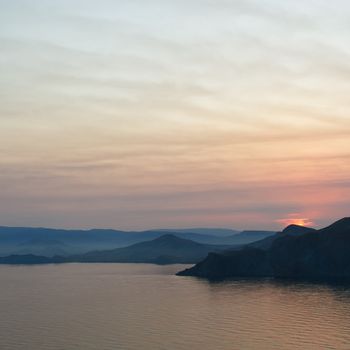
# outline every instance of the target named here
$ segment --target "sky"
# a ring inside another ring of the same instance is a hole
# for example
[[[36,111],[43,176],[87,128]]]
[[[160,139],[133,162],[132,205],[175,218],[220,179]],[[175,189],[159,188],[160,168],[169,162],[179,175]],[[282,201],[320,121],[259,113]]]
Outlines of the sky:
[[[75,228],[108,227],[129,230],[177,227],[226,227],[240,229],[280,229],[292,222],[321,227],[350,214],[350,2],[345,0],[127,0],[10,0],[0,0],[0,226],[41,226]]]

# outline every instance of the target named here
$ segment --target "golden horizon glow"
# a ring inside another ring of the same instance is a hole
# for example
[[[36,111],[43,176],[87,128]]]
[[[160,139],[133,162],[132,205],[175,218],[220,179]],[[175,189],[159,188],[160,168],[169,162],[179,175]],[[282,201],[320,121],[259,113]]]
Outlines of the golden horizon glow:
[[[276,220],[283,225],[283,227],[286,227],[290,225],[296,225],[306,227],[311,227],[315,224],[308,218],[304,218],[298,217],[293,214],[291,214],[290,217],[282,219]]]

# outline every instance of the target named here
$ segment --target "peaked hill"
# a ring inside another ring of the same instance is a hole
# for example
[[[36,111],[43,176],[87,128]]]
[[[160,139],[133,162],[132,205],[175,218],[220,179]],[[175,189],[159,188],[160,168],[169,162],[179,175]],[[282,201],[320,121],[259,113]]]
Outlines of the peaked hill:
[[[163,230],[153,231],[128,232],[109,229],[75,230],[54,229],[46,228],[16,227],[8,227],[0,226],[0,256],[31,254],[52,257],[56,255],[66,256],[82,254],[95,250],[109,250],[115,248],[126,247],[140,242],[149,241],[162,236],[168,232],[178,237],[204,244],[223,245],[240,245],[250,243],[261,239],[275,233],[266,231],[245,231],[240,233],[234,230],[216,229],[189,229],[167,232]],[[224,234],[218,235],[223,232]]]
[[[286,228],[283,232],[272,237],[234,251],[219,253],[210,253],[208,257],[191,268],[178,273],[179,275],[203,277],[210,279],[220,279],[238,277],[267,277],[313,279],[327,280],[332,279],[350,279],[350,218],[344,218],[321,230],[312,230],[294,226]]]
[[[228,247],[202,244],[189,240],[178,237],[172,234],[166,234],[153,240],[139,243],[126,247],[103,251],[97,251],[91,252],[78,256],[71,257],[69,260],[80,262],[122,262],[166,264],[173,263],[192,263],[197,262],[204,258],[210,252],[221,251]]]

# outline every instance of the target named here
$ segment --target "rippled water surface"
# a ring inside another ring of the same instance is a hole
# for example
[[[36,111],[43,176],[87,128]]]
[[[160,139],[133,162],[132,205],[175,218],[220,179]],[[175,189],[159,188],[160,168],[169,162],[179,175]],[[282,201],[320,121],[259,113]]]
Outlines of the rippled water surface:
[[[259,350],[282,349],[350,349],[350,288],[324,285],[281,283],[270,281],[233,281],[222,283],[211,283],[193,278],[177,277],[172,274],[185,266],[165,266],[122,264],[66,264],[64,265],[26,266],[13,267],[0,265],[0,349],[50,350],[89,349],[133,349],[141,350],[172,349],[194,350],[247,349]]]

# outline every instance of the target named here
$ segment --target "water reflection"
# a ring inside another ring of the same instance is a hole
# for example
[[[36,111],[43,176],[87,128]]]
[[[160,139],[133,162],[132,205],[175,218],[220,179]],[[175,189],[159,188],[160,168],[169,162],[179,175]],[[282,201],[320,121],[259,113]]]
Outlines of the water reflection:
[[[0,279],[2,283],[0,291],[0,349],[124,349],[177,349],[182,350],[231,349],[350,349],[350,289],[348,285],[337,285],[271,280],[237,280],[215,283],[194,278],[173,276],[182,266],[160,266],[136,264],[69,264],[32,267],[0,267]]]

